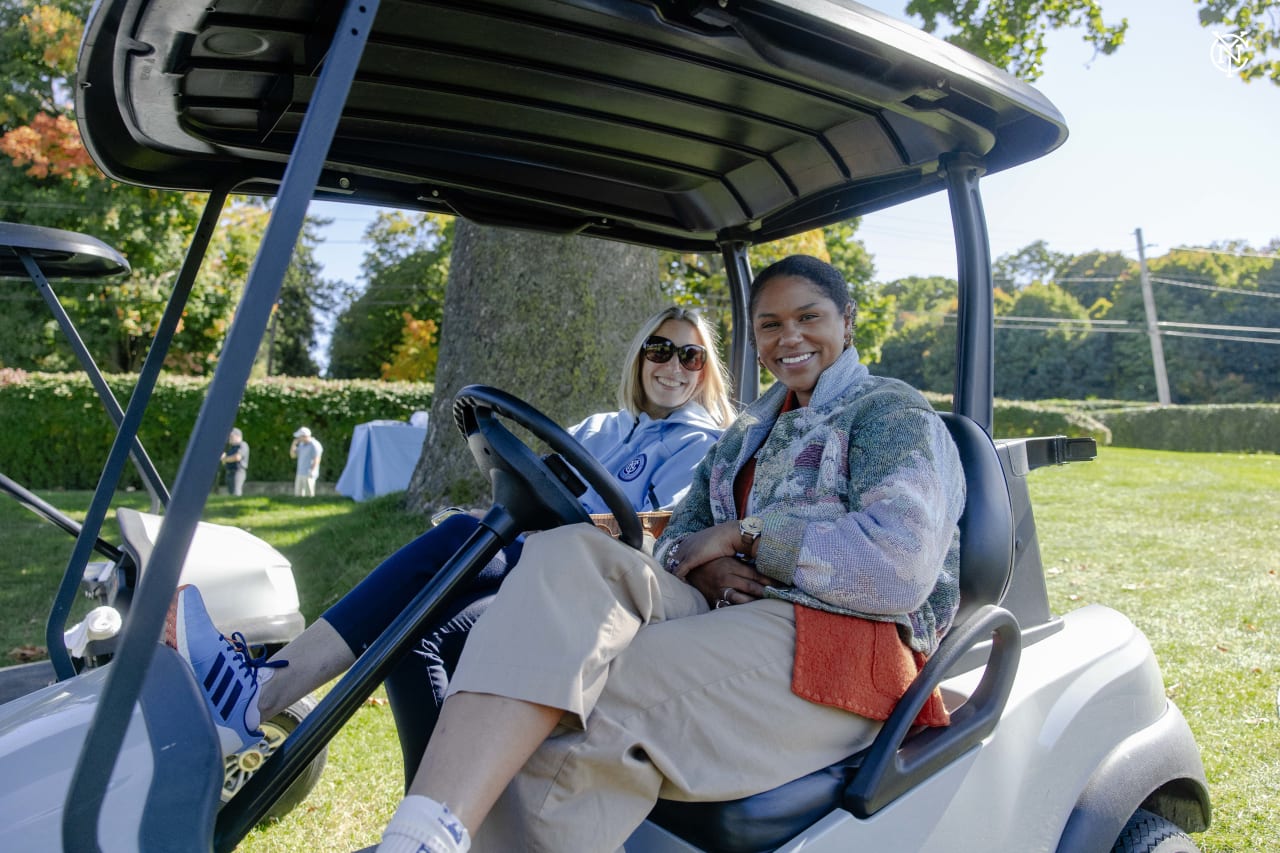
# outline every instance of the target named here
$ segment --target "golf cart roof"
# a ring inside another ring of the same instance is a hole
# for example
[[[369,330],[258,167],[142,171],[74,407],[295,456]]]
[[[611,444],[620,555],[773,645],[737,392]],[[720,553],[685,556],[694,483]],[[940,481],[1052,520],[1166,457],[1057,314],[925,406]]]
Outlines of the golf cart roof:
[[[989,173],[1041,156],[1065,140],[1065,123],[1053,105],[1031,87],[965,53],[901,23],[845,0],[384,0],[378,12],[314,197],[457,214],[484,224],[592,235],[682,251],[714,251],[725,242],[762,243],[943,189],[947,155],[970,155]],[[343,6],[322,0],[168,0],[138,0],[92,16],[80,56],[77,109],[85,144],[99,166],[116,180],[160,188],[273,195],[284,174]]]
[[[130,272],[130,266],[123,256],[115,249],[92,236],[52,228],[0,221],[0,279],[18,278],[30,281],[31,271],[23,259],[24,254],[34,263],[46,278],[92,278]]]

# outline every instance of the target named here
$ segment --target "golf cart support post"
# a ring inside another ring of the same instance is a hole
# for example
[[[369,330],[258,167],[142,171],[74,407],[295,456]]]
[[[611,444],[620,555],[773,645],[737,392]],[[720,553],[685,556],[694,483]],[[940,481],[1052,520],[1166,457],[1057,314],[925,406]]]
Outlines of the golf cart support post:
[[[250,372],[305,216],[311,193],[323,165],[325,147],[303,143],[332,136],[379,2],[375,0],[348,2],[319,81],[316,106],[307,111],[296,154],[291,158],[274,208],[211,383],[175,479],[173,495],[152,556],[153,568],[135,596],[135,614],[121,639],[119,656],[138,665],[114,668],[91,725],[68,793],[63,820],[64,843],[68,849],[98,850],[98,816],[124,732],[149,662],[156,648],[181,567],[219,465],[216,451],[232,428]],[[210,201],[225,199],[226,187],[210,196]]]
[[[117,251],[91,236],[49,228],[0,222],[0,279],[25,273],[45,301],[117,430],[109,460],[100,478],[83,525],[76,523],[5,476],[0,488],[33,511],[75,536],[76,542],[46,622],[46,645],[55,676],[61,680],[75,675],[75,669],[63,639],[69,614],[92,552],[109,553],[100,537],[102,523],[126,461],[132,460],[151,499],[152,513],[168,503],[169,492],[136,433],[181,311],[172,311],[162,320],[126,412],[121,407],[50,284],[49,278],[91,278],[130,272],[128,263]],[[174,293],[183,305],[187,294],[178,287]]]

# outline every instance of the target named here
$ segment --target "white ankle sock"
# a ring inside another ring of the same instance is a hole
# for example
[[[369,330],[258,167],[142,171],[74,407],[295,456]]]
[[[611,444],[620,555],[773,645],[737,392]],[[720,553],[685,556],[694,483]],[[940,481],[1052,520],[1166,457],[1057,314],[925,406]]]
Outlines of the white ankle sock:
[[[378,853],[466,853],[470,848],[470,838],[466,828],[449,810],[447,806],[425,796],[411,795],[403,799],[385,830],[380,844],[376,849]]]

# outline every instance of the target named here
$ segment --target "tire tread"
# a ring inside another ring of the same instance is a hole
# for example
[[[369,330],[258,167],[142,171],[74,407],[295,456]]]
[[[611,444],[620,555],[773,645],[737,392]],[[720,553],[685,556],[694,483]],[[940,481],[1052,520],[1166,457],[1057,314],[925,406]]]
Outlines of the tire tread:
[[[1198,853],[1198,849],[1192,840],[1175,824],[1161,816],[1139,808],[1129,820],[1113,846],[1112,853]]]

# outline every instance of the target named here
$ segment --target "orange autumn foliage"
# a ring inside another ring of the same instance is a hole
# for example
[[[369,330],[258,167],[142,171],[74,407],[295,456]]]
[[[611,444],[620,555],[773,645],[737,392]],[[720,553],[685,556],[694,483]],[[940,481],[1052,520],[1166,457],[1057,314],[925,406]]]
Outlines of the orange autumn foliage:
[[[41,51],[43,64],[67,77],[73,72],[83,30],[83,22],[69,12],[52,5],[37,5],[21,18],[31,44]]]
[[[438,356],[437,325],[432,319],[417,319],[407,312],[402,315],[405,322],[401,341],[395,348],[392,361],[381,365],[381,378],[390,381],[425,381],[434,376]]]
[[[30,124],[12,130],[0,137],[0,151],[12,159],[14,165],[19,168],[25,167],[29,176],[41,179],[51,176],[66,177],[82,170],[94,169],[93,164],[82,142],[75,121],[69,117],[38,112]]]

